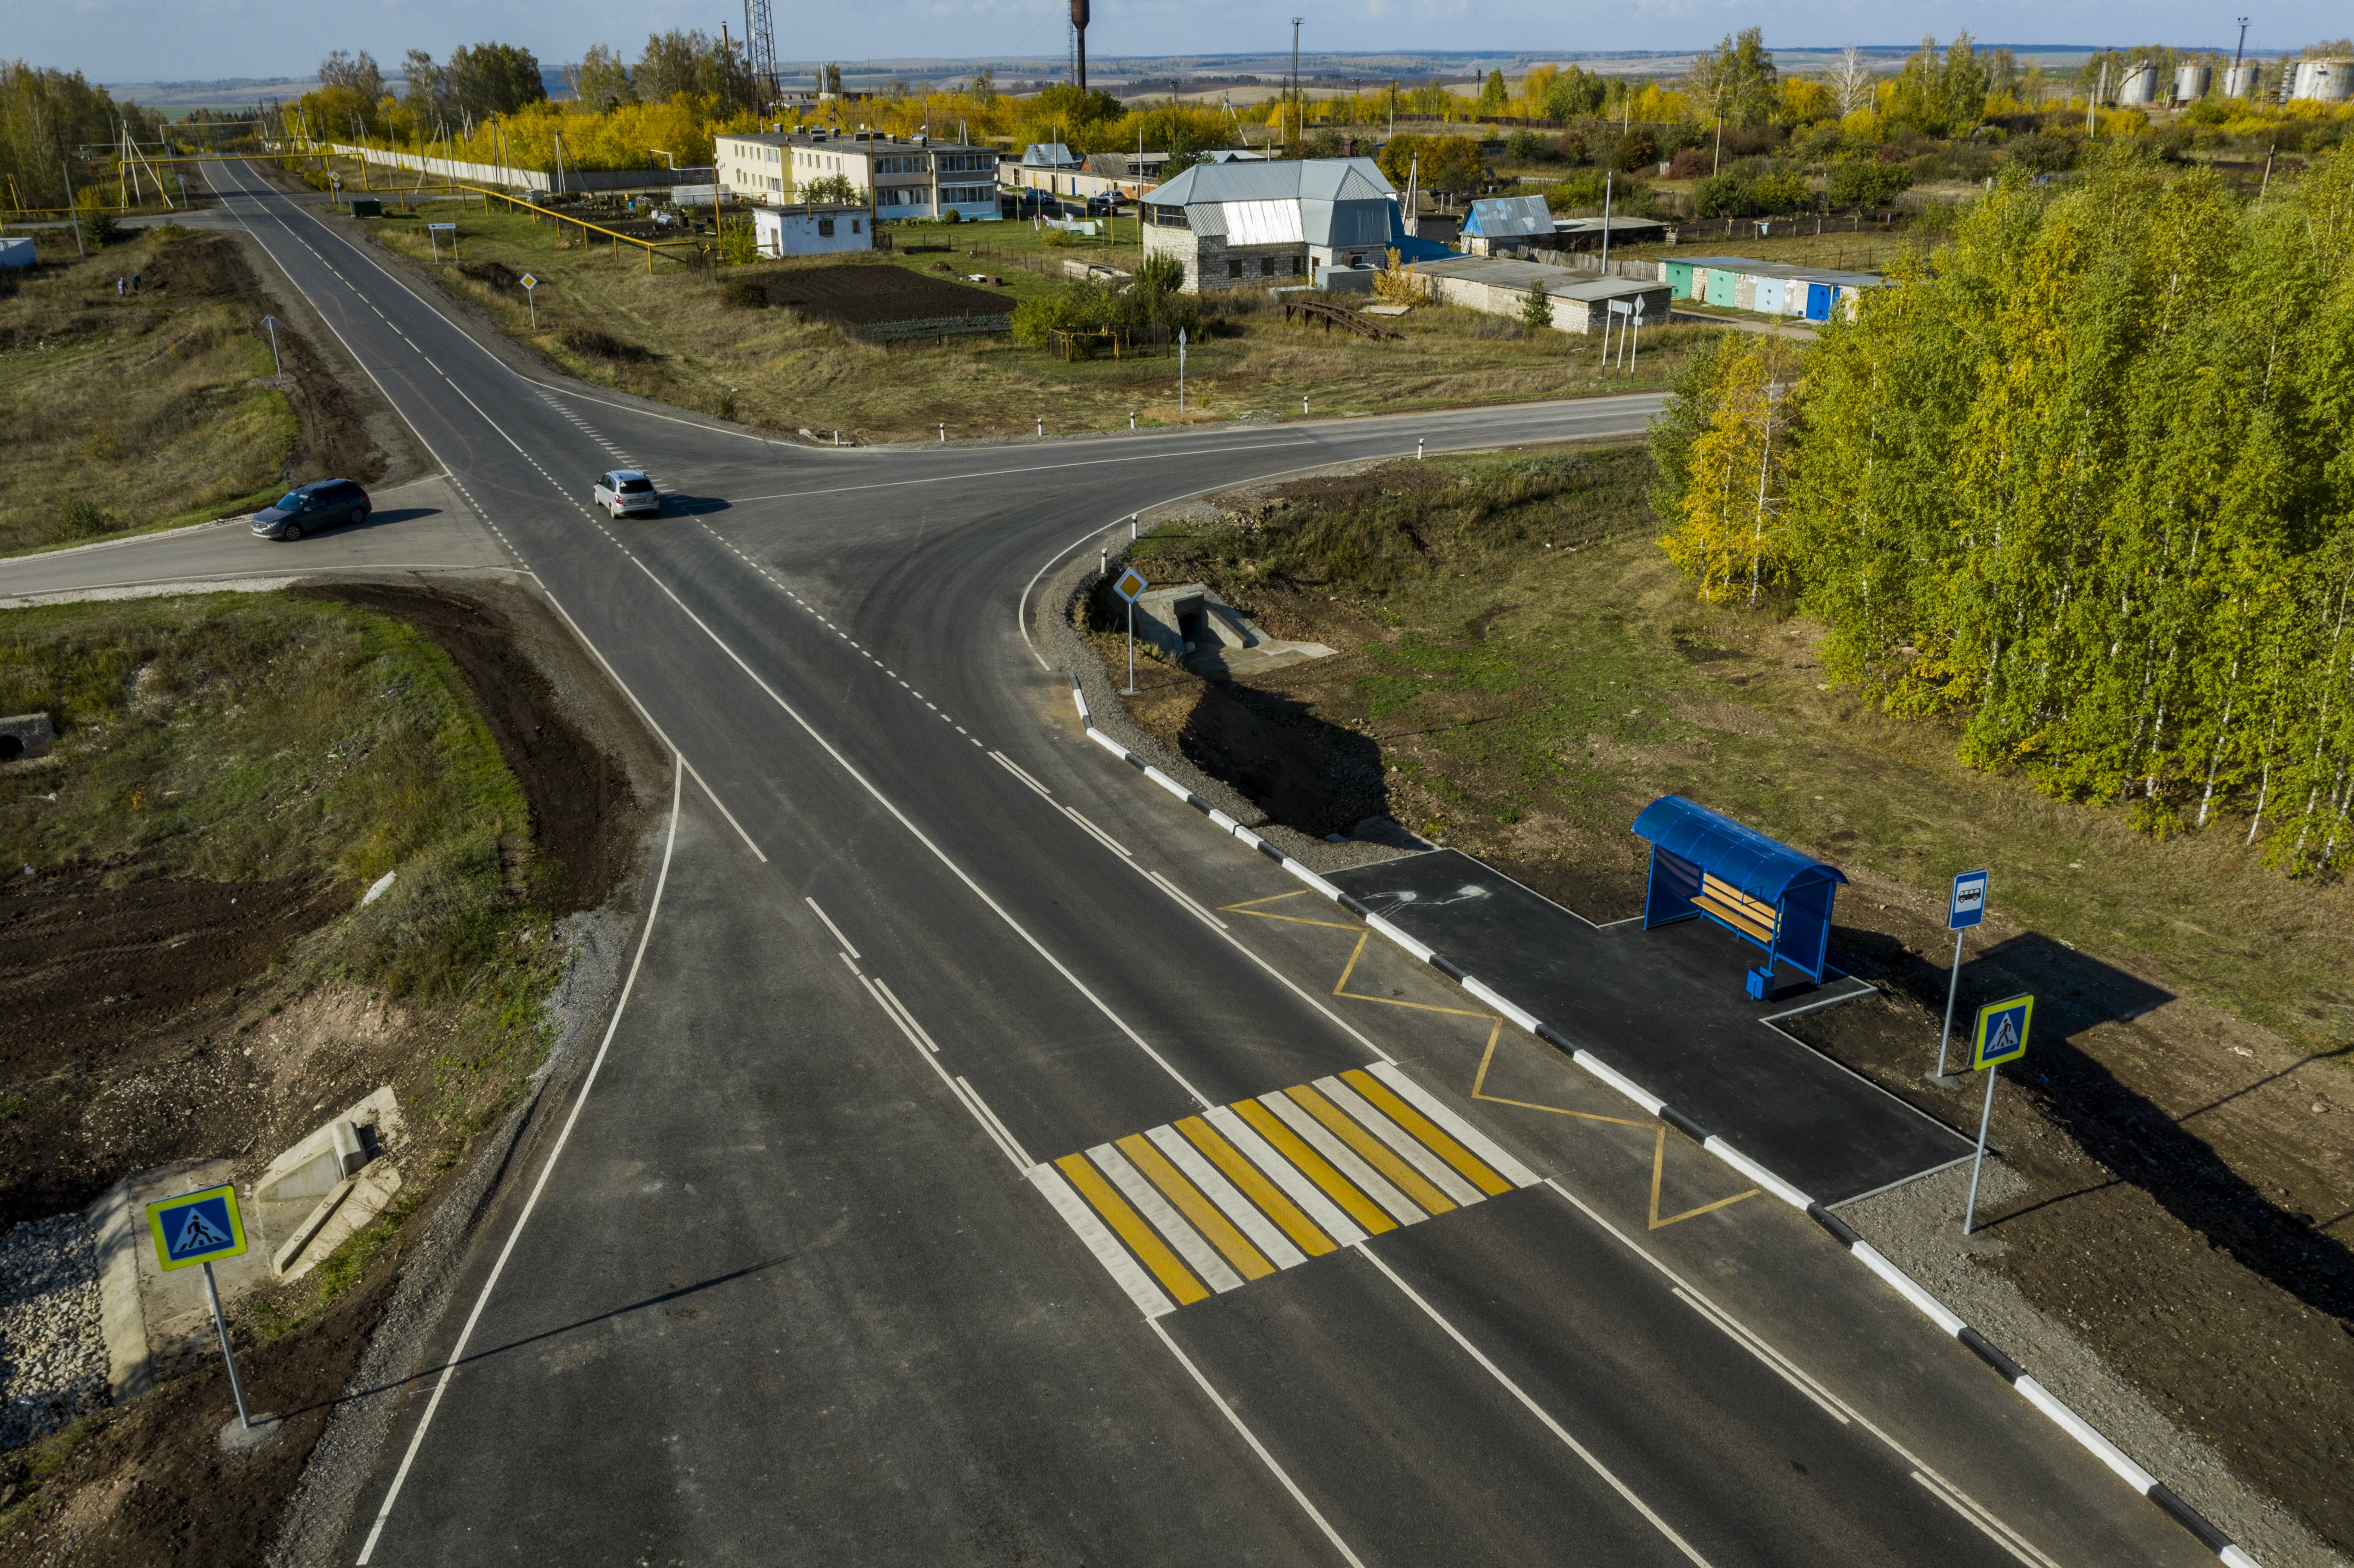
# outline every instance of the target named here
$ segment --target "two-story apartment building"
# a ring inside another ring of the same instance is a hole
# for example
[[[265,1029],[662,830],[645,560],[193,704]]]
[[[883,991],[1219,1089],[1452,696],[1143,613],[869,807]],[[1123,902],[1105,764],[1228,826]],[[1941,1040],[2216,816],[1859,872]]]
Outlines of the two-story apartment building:
[[[859,201],[872,200],[878,220],[938,217],[952,209],[964,218],[994,218],[998,214],[994,150],[991,148],[935,142],[922,135],[898,139],[880,132],[816,131],[722,135],[715,139],[717,180],[726,193],[770,206],[796,204],[802,185],[835,175],[845,177]]]

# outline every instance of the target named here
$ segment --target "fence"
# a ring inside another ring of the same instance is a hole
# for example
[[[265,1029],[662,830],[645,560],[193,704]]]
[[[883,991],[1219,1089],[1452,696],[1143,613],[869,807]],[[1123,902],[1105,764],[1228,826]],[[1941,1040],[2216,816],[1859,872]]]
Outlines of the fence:
[[[448,180],[504,185],[536,191],[596,191],[665,189],[681,185],[709,185],[716,182],[716,169],[709,166],[623,170],[584,170],[567,166],[558,184],[557,176],[542,170],[404,153],[361,144],[326,143],[322,144],[336,154],[371,164],[406,169]]]

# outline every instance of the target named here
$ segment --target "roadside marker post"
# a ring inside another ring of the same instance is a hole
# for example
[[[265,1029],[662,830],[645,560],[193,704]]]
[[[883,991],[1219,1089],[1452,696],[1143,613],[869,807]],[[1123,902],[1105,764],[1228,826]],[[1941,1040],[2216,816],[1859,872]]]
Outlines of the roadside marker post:
[[[535,275],[525,272],[519,281],[525,289],[532,329],[535,331],[535,292],[537,281]]]
[[[248,1408],[236,1365],[212,1266],[215,1259],[242,1255],[249,1248],[233,1183],[223,1184],[147,1203],[146,1214],[160,1268],[166,1271],[201,1265],[204,1270],[207,1295],[239,1419],[248,1431],[255,1425]]]
[[[1941,1038],[1937,1069],[1932,1079],[1943,1083],[1947,1081],[1946,1064],[1958,984],[1958,972],[1964,933],[1982,922],[1988,879],[1988,871],[1980,870],[1957,874],[1953,880],[1949,904],[1948,927],[1956,933],[1955,954],[1949,975],[1949,995]]]
[[[439,233],[446,231],[451,234],[452,241],[452,261],[458,259],[457,224],[453,222],[429,222],[426,225],[429,234],[429,243],[431,249],[433,260],[439,262],[438,243]]]
[[[1127,694],[1137,694],[1134,681],[1134,642],[1133,632],[1134,605],[1137,598],[1150,588],[1150,582],[1131,567],[1124,569],[1122,576],[1115,584],[1115,591],[1127,602],[1129,678]]]
[[[1966,1238],[1972,1232],[1975,1204],[1988,1135],[1995,1082],[2001,1064],[2018,1059],[2025,1054],[2034,1001],[2033,995],[2021,995],[1989,1003],[1978,1009],[1973,1036],[1970,1065],[1987,1074],[1987,1087],[1963,1230]]]
[[[273,367],[275,375],[282,376],[282,361],[281,357],[275,334],[280,321],[273,315],[265,315],[260,324],[269,335],[273,353]]]

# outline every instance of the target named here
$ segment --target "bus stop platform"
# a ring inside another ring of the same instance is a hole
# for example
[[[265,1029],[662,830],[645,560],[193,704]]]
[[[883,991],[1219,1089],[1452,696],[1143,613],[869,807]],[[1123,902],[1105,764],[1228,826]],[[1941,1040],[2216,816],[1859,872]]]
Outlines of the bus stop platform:
[[[1767,1000],[1748,1001],[1741,980],[1758,954],[1729,931],[1698,919],[1644,929],[1639,917],[1600,927],[1458,851],[1439,850],[1324,874],[1352,903],[1435,950],[1442,970],[1459,969],[1543,1022],[1558,1042],[1589,1053],[1695,1124],[1829,1208],[1945,1168],[1971,1153],[1973,1142],[1785,1033],[1772,1020],[1872,994],[1875,988],[1831,968],[1821,985],[1785,963]]]

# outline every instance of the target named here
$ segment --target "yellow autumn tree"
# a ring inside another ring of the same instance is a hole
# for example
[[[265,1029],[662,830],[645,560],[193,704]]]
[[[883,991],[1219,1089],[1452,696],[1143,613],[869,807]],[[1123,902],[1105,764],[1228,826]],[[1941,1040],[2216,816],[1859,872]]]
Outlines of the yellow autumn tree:
[[[1706,428],[1692,443],[1690,458],[1691,479],[1676,527],[1660,540],[1671,561],[1696,580],[1702,601],[1723,604],[1738,599],[1754,607],[1761,591],[1785,575],[1780,527],[1785,469],[1795,447],[1787,436],[1798,399],[1797,354],[1781,338],[1761,336],[1723,357],[1708,398],[1713,411]]]

